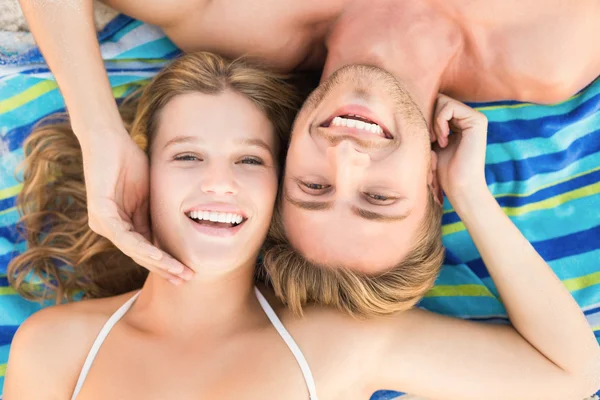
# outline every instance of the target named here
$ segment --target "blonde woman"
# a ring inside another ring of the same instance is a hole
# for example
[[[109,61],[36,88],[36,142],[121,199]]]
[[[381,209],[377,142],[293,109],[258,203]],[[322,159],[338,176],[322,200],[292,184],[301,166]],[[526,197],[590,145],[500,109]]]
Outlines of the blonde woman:
[[[417,309],[369,319],[354,318],[332,307],[304,306],[302,317],[281,304],[267,286],[256,284],[255,265],[263,241],[267,235],[277,194],[279,158],[294,107],[290,90],[278,77],[238,61],[231,63],[208,53],[186,55],[161,72],[143,92],[130,132],[134,140],[150,157],[150,211],[154,245],[174,255],[195,271],[186,285],[174,286],[152,271],[145,280],[135,265],[126,262],[106,240],[91,232],[86,223],[85,193],[77,141],[65,126],[49,125],[33,133],[26,145],[25,187],[20,199],[30,249],[11,265],[11,277],[18,290],[31,297],[45,296],[24,283],[31,275],[42,277],[59,301],[81,289],[92,296],[118,295],[47,308],[26,321],[15,336],[6,376],[5,399],[194,399],[198,398],[305,399],[366,398],[377,389],[389,388],[438,399],[581,399],[598,388],[598,347],[580,310],[553,273],[501,211],[481,179],[485,147],[486,119],[466,106],[445,97],[439,99],[437,140],[442,143],[438,164],[445,186],[482,253],[508,310],[514,327],[479,324],[439,316]],[[289,280],[286,294],[293,298],[295,290],[312,283]],[[445,142],[449,122],[464,140]],[[77,267],[59,270],[52,261],[57,259]],[[371,294],[347,291],[359,303]]]

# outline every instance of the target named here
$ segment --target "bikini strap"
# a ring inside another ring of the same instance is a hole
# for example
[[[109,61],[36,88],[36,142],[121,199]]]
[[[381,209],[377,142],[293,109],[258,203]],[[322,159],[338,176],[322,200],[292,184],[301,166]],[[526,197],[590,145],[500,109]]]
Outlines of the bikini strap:
[[[96,357],[99,350],[108,335],[114,326],[132,306],[132,305],[139,296],[141,292],[140,290],[126,302],[109,318],[102,328],[95,340],[88,354],[80,374],[73,394],[71,400],[75,400],[77,396],[82,388],[93,362]]]
[[[310,400],[317,400],[316,387],[310,368],[302,352],[292,337],[286,329],[266,299],[259,290],[259,289],[255,287],[255,293],[258,300],[265,313],[275,328],[286,343],[293,354],[300,367],[306,383],[309,392]]]

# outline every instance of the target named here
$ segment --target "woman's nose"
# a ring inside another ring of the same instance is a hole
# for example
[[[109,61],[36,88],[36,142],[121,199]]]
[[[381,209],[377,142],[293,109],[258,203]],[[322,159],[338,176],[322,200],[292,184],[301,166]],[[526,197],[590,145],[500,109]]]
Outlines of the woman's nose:
[[[232,166],[215,163],[205,170],[201,184],[201,189],[204,193],[219,195],[233,195],[237,193],[237,187],[234,174],[232,170]]]

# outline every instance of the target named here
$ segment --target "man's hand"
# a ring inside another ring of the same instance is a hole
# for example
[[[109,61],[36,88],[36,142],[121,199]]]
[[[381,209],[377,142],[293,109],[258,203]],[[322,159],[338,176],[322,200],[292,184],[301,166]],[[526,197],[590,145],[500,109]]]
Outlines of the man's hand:
[[[452,203],[474,191],[487,190],[484,171],[487,136],[487,119],[483,114],[460,102],[441,94],[437,98],[432,126],[431,141],[437,141],[439,146],[437,150],[438,160],[438,176],[442,188]]]
[[[123,128],[122,132],[109,132],[88,136],[90,140],[82,146],[85,181],[86,185],[89,226],[94,232],[107,238],[124,253],[140,265],[161,276],[174,284],[180,284],[193,276],[193,271],[151,244],[151,230],[149,224],[149,168],[147,156],[133,141]]]

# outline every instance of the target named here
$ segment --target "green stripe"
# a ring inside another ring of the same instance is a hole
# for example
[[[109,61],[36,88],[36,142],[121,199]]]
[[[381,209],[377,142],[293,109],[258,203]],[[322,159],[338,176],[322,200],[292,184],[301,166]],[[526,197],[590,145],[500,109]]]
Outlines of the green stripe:
[[[12,287],[8,286],[6,287],[0,287],[0,296],[5,295],[16,295],[17,293]]]
[[[44,94],[56,89],[57,86],[56,82],[49,80],[45,80],[15,95],[4,100],[0,101],[0,114],[6,113],[32,101]]]
[[[596,272],[591,274],[590,274],[579,277],[563,280],[563,283],[567,289],[571,292],[579,290],[595,285],[600,284],[600,272]]]
[[[556,208],[557,207],[570,201],[600,193],[600,182],[598,182],[593,184],[567,192],[555,196],[541,201],[524,205],[520,207],[504,207],[502,208],[505,214],[511,217],[521,216],[530,212]],[[462,221],[459,221],[454,223],[448,224],[442,226],[442,234],[447,235],[460,232],[466,229]]]
[[[487,289],[486,286],[478,284],[466,284],[464,285],[435,285],[432,289],[428,291],[425,297],[439,297],[462,296],[496,297]]]
[[[529,192],[517,193],[495,193],[494,196],[497,199],[503,197],[511,197],[522,198],[530,196],[540,191],[550,187],[555,186],[560,184],[577,178],[585,175],[593,173],[600,170],[600,167],[597,167],[590,170],[585,171],[577,174],[571,175],[563,179],[543,185],[537,187],[533,190]],[[444,214],[446,214],[454,212],[454,209],[452,207],[444,211]]]

